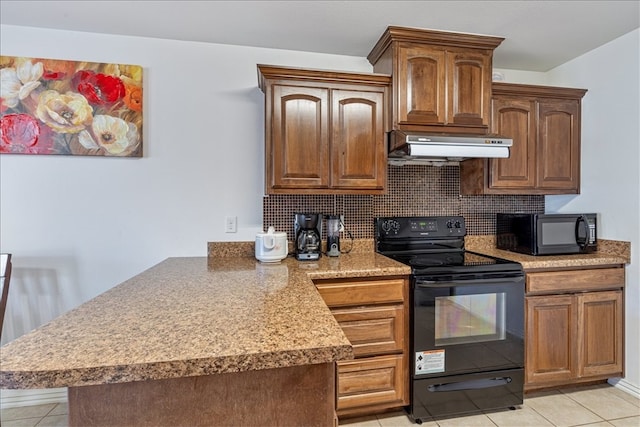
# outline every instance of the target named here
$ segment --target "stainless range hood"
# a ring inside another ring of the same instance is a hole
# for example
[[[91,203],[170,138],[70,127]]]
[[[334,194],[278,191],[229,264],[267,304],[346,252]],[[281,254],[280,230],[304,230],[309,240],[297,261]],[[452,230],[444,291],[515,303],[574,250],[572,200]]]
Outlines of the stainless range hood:
[[[471,136],[439,135],[394,131],[389,134],[389,143],[390,151],[388,157],[388,163],[397,165],[410,164],[431,164],[438,165],[456,163],[471,158],[509,158],[509,148],[513,143],[513,139],[491,135]]]

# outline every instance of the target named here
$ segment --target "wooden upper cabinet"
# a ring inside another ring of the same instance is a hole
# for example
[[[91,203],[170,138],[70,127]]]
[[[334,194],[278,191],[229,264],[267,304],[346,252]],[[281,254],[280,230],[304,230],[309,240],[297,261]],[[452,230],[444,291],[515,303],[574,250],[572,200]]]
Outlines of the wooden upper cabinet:
[[[515,140],[510,150],[510,157],[501,161],[492,161],[490,165],[489,186],[493,188],[534,188],[536,180],[535,163],[529,160],[536,158],[535,107],[535,103],[529,100],[509,99],[495,99],[493,103],[493,131],[500,135],[508,135]]]
[[[579,194],[580,134],[580,100],[559,100],[538,100],[537,178],[536,185],[539,188],[564,190]]]
[[[331,139],[332,150],[331,154],[332,162],[331,186],[342,188],[360,188],[383,189],[386,181],[386,153],[384,119],[384,93],[380,91],[367,92],[363,91],[337,90],[331,90],[332,104],[332,127],[333,135]]]
[[[328,169],[329,139],[327,122],[329,90],[321,88],[293,87],[280,85],[275,85],[271,88],[273,92],[272,115],[272,123],[278,125],[272,127],[272,141],[270,145],[271,163],[270,185],[275,188],[287,187],[292,188],[322,188],[328,186]],[[273,141],[279,142],[274,145]]]
[[[502,42],[503,38],[398,27],[388,27],[368,57],[376,72],[391,74],[393,78],[391,103],[392,119],[391,127],[398,130],[471,134],[485,134],[489,132],[491,100],[491,82],[493,50]]]
[[[469,51],[457,49],[449,49],[447,53],[447,112],[448,122],[455,125],[475,127],[486,131],[489,127],[491,102],[492,60],[492,51]]]
[[[578,194],[580,190],[580,150],[581,100],[587,90],[567,88],[499,83],[493,83],[491,128],[492,133],[514,139],[509,158],[503,159],[473,159],[460,162],[461,186],[461,194]]]
[[[262,65],[258,65],[259,84],[265,95],[265,190],[267,194],[381,194],[385,193],[387,153],[385,141],[385,109],[391,80],[389,75],[312,70]]]
[[[446,82],[444,74],[446,70],[445,55],[444,49],[431,49],[418,45],[404,45],[398,48],[398,77],[393,80],[398,89],[397,124],[437,124],[444,125],[446,121]]]

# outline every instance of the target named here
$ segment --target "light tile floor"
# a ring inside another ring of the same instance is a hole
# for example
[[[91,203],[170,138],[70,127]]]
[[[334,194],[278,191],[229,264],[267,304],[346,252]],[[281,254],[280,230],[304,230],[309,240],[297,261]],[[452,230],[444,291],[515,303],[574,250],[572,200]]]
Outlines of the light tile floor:
[[[602,426],[631,427],[640,427],[640,400],[627,393],[607,384],[588,386],[526,394],[522,405],[515,410],[507,409],[464,416],[426,420],[422,423],[422,427],[469,427],[478,426],[497,427],[554,426],[560,427],[579,426],[598,427]],[[394,412],[382,415],[340,420],[340,426],[353,427],[394,427],[415,426],[404,412]]]
[[[556,426],[560,427],[579,426],[598,427],[602,426],[631,427],[640,427],[640,400],[631,395],[609,385],[591,386],[526,394],[523,405],[514,410],[505,410],[481,413],[452,418],[427,420],[421,425],[425,427],[467,427],[480,426],[495,427]],[[2,427],[51,427],[68,426],[67,403],[54,403],[26,407],[2,409],[0,417]],[[392,427],[415,426],[403,412],[394,412],[382,415],[341,420],[340,426],[359,427]]]
[[[68,425],[68,410],[67,403],[53,403],[30,406],[10,408],[2,408],[0,415],[1,423],[2,427],[62,427]]]

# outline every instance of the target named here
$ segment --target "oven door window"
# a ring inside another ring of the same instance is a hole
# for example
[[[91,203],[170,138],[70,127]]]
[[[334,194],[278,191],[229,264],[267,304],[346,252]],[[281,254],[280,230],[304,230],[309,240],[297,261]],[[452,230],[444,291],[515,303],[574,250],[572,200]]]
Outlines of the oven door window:
[[[412,369],[418,363],[422,363],[420,356],[430,362],[438,362],[438,372],[428,370],[417,373],[413,370],[415,378],[475,372],[479,370],[496,370],[522,367],[524,359],[524,275],[517,277],[506,277],[498,278],[488,277],[469,280],[417,278],[412,279],[413,308],[411,325],[412,331]]]
[[[435,345],[437,346],[505,340],[505,292],[494,293],[463,295],[443,296],[435,298]]]

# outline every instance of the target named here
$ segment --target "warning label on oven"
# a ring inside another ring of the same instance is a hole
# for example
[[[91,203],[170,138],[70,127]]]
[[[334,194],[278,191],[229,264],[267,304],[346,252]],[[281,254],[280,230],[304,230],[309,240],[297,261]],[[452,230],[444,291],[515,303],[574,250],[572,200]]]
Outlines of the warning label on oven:
[[[445,372],[445,349],[441,350],[435,350],[419,352],[415,352],[415,375]]]

